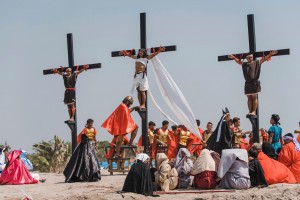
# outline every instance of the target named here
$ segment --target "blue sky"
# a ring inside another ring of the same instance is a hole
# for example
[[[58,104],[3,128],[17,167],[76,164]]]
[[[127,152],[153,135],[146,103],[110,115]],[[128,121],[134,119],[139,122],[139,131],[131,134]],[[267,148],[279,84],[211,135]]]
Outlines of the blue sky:
[[[73,33],[75,64],[81,64],[102,62],[102,68],[82,73],[78,79],[77,86],[78,132],[83,128],[88,118],[93,118],[99,133],[97,139],[102,140],[111,140],[111,136],[100,127],[102,123],[119,104],[124,97],[130,94],[134,69],[134,61],[129,58],[110,58],[111,51],[126,49],[139,48],[139,13],[147,12],[147,47],[163,45],[177,45],[177,52],[162,53],[159,57],[187,98],[197,118],[201,119],[203,129],[208,121],[212,121],[215,125],[220,117],[221,109],[227,105],[233,115],[241,118],[242,129],[247,130],[251,129],[250,122],[244,117],[247,112],[246,98],[243,93],[244,82],[241,68],[233,62],[217,62],[217,55],[248,52],[247,14],[254,14],[256,31],[257,51],[290,48],[292,55],[275,57],[269,62],[263,64],[261,75],[262,89],[260,96],[261,127],[268,128],[271,114],[279,113],[284,133],[291,132],[298,128],[299,114],[299,79],[300,69],[298,58],[300,54],[299,2],[295,0],[279,1],[242,1],[234,0],[224,1],[218,0],[202,1],[198,0],[180,1],[169,0],[159,1],[130,0],[124,1],[112,0],[108,1],[50,0],[40,1],[26,0],[7,1],[1,0],[0,5],[0,64],[1,68],[0,79],[1,102],[0,107],[0,143],[6,141],[14,148],[24,148],[30,151],[33,144],[42,140],[48,140],[57,135],[65,140],[70,140],[70,129],[63,123],[68,117],[66,106],[63,103],[64,88],[62,78],[57,75],[42,76],[42,70],[68,64],[67,56],[66,33]],[[170,113],[160,97],[151,69],[149,69],[149,79],[153,94],[161,106]],[[150,102],[149,107],[149,119],[155,121],[158,126],[164,118]],[[136,122],[141,123],[137,113],[132,113]]]

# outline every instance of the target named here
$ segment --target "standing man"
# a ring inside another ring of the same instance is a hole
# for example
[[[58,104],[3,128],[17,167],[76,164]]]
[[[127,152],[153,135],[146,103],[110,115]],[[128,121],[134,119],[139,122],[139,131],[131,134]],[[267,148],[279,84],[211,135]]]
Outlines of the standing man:
[[[261,91],[261,87],[259,79],[261,70],[261,64],[267,60],[270,60],[272,56],[278,53],[278,51],[270,51],[269,55],[265,56],[262,57],[259,61],[253,59],[253,54],[249,53],[246,55],[247,62],[243,62],[240,58],[238,58],[233,55],[229,55],[229,58],[235,60],[235,62],[242,66],[243,73],[245,80],[245,85],[244,90],[246,95],[248,99],[248,107],[249,111],[248,115],[256,115],[256,111],[258,106],[258,102],[257,93]]]
[[[130,113],[138,107],[129,108],[133,104],[133,100],[132,96],[127,96],[111,115],[105,120],[101,126],[101,127],[105,129],[116,138],[116,151],[117,157],[121,157],[121,154],[120,149],[125,136],[129,133],[131,133],[131,137],[129,142],[128,145],[132,145],[133,142],[138,130],[138,126],[136,124],[133,120]]]
[[[206,143],[208,139],[209,139],[213,132],[212,128],[213,130],[213,124],[212,122],[208,122],[206,128],[208,128],[204,131],[203,136],[203,141],[204,147],[206,147]]]
[[[250,134],[251,132],[252,131],[248,131],[243,133],[242,130],[241,128],[240,130],[240,118],[236,117],[234,117],[233,120],[233,125],[232,129],[233,133],[232,144],[232,148],[240,148],[240,145],[241,139],[245,137],[247,135],[245,134]]]
[[[171,139],[169,135],[170,130],[168,129],[169,123],[167,120],[165,120],[162,122],[162,126],[157,132],[157,153],[162,153],[162,152],[168,155],[168,140],[172,140]]]
[[[51,70],[55,73],[52,74],[56,74],[56,73],[62,76],[63,76],[64,84],[65,87],[64,102],[67,106],[68,108],[69,118],[70,116],[69,122],[74,122],[75,112],[76,108],[75,107],[75,103],[76,99],[75,92],[76,88],[75,88],[78,75],[79,74],[88,69],[89,67],[89,65],[84,65],[82,69],[78,71],[78,70],[72,73],[72,69],[71,68],[67,68],[65,73],[59,71],[57,68]],[[61,67],[62,69],[64,68],[62,67]]]

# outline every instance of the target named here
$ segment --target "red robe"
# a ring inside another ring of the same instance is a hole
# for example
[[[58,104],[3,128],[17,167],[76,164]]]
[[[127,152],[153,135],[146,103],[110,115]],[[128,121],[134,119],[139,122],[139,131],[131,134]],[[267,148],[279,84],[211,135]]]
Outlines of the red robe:
[[[297,181],[297,183],[300,183],[300,150],[298,153],[295,149],[295,145],[293,142],[289,142],[289,143],[283,146],[278,156],[278,161],[282,163],[290,169]]]
[[[167,156],[169,160],[173,158],[176,158],[177,154],[178,142],[178,137],[175,136],[173,132],[169,130],[169,137],[167,137],[168,150],[168,154]]]
[[[202,149],[203,149],[202,143],[201,139],[196,136],[195,134],[191,133],[191,135],[188,143],[187,148],[190,152],[191,154],[195,154],[197,158],[198,156],[199,158]],[[203,136],[204,130],[203,130],[200,128],[198,128],[200,134],[203,139]],[[193,144],[200,144],[202,145],[197,145],[193,146]]]
[[[13,150],[8,156],[8,163],[5,169],[4,169],[0,178],[0,183],[1,185],[8,184],[12,185],[27,184],[33,184],[38,183],[38,180],[33,179],[31,175],[24,164],[20,158],[21,153],[23,152],[19,150]]]
[[[133,120],[130,114],[130,109],[123,103],[121,103],[117,108],[104,122],[101,126],[101,127],[105,129],[111,134],[114,136],[125,135],[129,133],[130,133],[137,128],[137,126]]]
[[[294,176],[288,168],[283,164],[273,159],[268,157],[267,155],[262,152],[260,152],[257,158],[263,169],[265,177],[266,180],[269,185],[279,183],[292,183],[290,184],[296,183],[296,180]]]
[[[300,133],[297,138],[297,141],[300,142]]]
[[[239,142],[240,148],[240,149],[244,149],[249,150],[249,142],[244,138],[240,138],[240,144]]]
[[[115,151],[115,149],[116,141],[117,137],[114,137],[110,144],[110,148],[111,147],[105,156],[107,158],[112,158]],[[127,136],[124,136],[123,140],[123,144],[128,144],[129,142],[129,140]]]
[[[87,128],[84,128],[81,133],[78,134],[77,139],[77,144],[81,143],[81,138],[83,134],[87,134],[86,133]],[[94,130],[95,137],[97,133],[97,132],[95,128],[93,128]]]

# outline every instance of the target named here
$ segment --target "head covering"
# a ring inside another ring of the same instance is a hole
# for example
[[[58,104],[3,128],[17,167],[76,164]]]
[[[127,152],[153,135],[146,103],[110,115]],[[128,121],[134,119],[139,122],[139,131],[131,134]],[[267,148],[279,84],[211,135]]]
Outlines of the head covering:
[[[263,153],[267,155],[267,156],[276,160],[277,156],[274,148],[271,144],[267,142],[263,142],[262,147],[262,149]]]
[[[223,149],[222,152],[221,160],[218,171],[218,177],[223,178],[233,164],[234,163],[235,163],[237,159],[240,161],[248,163],[248,158],[247,151],[244,149]]]
[[[280,119],[279,115],[277,114],[272,114],[271,119],[273,119],[275,123],[280,125],[279,121]]]
[[[289,140],[293,141],[293,142],[295,145],[295,149],[296,151],[300,151],[300,144],[295,138],[290,136],[287,134],[283,137],[283,140]]]
[[[250,52],[246,54],[246,58],[250,56],[252,56],[254,55]]]
[[[191,174],[196,175],[204,171],[216,171],[216,167],[215,162],[212,156],[211,157],[211,152],[207,149],[203,149],[201,152],[200,156],[198,157],[194,163],[193,167],[191,171]]]
[[[190,152],[185,148],[180,148],[177,154],[176,160],[175,163],[175,167],[177,170],[179,172],[181,168],[183,162],[186,157],[190,158],[191,156]],[[186,154],[183,158],[182,153],[183,152]]]
[[[144,162],[150,157],[148,155],[144,153],[141,153],[137,155],[135,159],[137,160],[135,161],[139,160],[143,162]]]

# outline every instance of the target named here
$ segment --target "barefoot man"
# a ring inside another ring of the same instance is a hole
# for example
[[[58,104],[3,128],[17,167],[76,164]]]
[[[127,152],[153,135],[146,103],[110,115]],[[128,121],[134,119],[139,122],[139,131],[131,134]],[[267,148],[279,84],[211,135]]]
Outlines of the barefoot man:
[[[233,59],[237,63],[242,66],[243,73],[245,80],[245,88],[244,86],[245,94],[248,99],[248,104],[249,114],[247,115],[256,115],[256,111],[258,106],[258,102],[257,93],[261,91],[261,87],[259,79],[260,75],[261,68],[261,64],[267,60],[271,60],[269,59],[274,55],[278,53],[278,51],[270,51],[269,55],[265,56],[262,57],[259,61],[253,59],[253,54],[249,53],[246,55],[247,62],[243,62],[240,58],[238,58],[233,55],[229,55],[229,58]]]
[[[137,108],[138,107],[129,108],[133,104],[133,100],[132,96],[127,96],[117,108],[105,121],[102,125],[101,127],[105,129],[116,138],[116,155],[117,157],[121,157],[121,153],[120,151],[123,140],[125,136],[129,133],[131,133],[131,137],[129,142],[128,145],[132,145],[133,141],[136,136],[138,129],[138,127],[131,117],[131,112]]]

